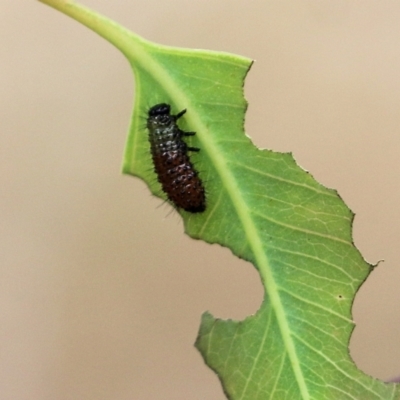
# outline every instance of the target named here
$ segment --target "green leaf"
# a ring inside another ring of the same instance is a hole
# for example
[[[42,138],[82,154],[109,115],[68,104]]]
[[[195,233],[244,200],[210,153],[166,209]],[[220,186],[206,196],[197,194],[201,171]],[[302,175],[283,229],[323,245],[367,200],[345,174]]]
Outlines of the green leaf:
[[[259,311],[243,321],[225,321],[216,319],[207,312],[203,317],[196,345],[207,363],[218,375],[229,399],[343,400],[400,399],[399,385],[385,383],[366,375],[357,368],[349,356],[348,343],[354,326],[351,309],[355,294],[372,269],[365,261],[353,244],[351,231],[353,215],[335,191],[325,188],[298,166],[291,155],[257,149],[242,130],[246,105],[242,89],[244,78],[251,64],[250,60],[232,55],[207,51],[183,50],[150,43],[103,17],[74,3],[58,0],[41,0],[81,22],[111,42],[123,52],[131,64],[136,80],[136,102],[124,158],[123,172],[143,178],[154,193],[165,199],[152,168],[145,122],[146,112],[150,106],[160,102],[170,103],[175,113],[183,109],[189,110],[180,121],[181,129],[198,132],[189,144],[201,148],[201,153],[192,156],[207,190],[207,210],[199,215],[181,211],[187,235],[228,247],[239,257],[249,261],[258,269],[266,294]]]

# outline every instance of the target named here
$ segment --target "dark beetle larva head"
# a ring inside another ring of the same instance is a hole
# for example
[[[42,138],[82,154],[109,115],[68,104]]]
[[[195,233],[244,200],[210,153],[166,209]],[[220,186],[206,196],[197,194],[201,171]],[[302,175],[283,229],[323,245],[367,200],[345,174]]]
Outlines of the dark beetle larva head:
[[[170,115],[170,105],[163,103],[161,103],[154,106],[149,109],[148,114],[147,125],[149,129],[159,128],[170,125],[175,119]]]
[[[148,112],[149,117],[154,117],[162,115],[170,115],[170,105],[164,103],[160,103],[150,108]]]

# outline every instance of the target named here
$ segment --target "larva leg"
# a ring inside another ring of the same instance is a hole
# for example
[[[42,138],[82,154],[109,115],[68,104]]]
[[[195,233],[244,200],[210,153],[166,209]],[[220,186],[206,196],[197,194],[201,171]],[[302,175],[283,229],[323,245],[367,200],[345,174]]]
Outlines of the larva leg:
[[[185,109],[183,110],[176,115],[175,118],[176,120],[183,116],[186,112],[187,110]]]

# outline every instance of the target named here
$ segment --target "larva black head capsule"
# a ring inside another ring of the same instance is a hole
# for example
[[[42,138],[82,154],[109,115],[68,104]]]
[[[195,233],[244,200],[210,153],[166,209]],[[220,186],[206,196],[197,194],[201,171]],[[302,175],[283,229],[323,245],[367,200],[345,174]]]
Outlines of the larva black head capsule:
[[[149,117],[154,117],[162,115],[170,115],[170,105],[169,105],[165,103],[160,103],[150,108],[148,112]]]

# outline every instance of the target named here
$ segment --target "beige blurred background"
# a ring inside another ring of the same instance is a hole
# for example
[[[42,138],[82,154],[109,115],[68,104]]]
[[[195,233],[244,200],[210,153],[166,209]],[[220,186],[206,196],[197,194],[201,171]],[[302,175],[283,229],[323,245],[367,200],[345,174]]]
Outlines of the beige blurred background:
[[[228,250],[187,239],[179,217],[151,196],[143,182],[119,173],[134,93],[133,80],[128,63],[117,50],[83,26],[37,1],[2,0],[0,7],[0,111],[1,119],[0,148],[0,400],[81,400],[225,399],[217,378],[205,365],[193,346],[202,312],[209,309],[215,316],[238,319],[256,311],[262,299],[261,285],[253,266],[234,258]],[[370,263],[385,259],[369,278],[355,300],[354,315],[357,325],[351,340],[351,355],[363,371],[385,380],[400,375],[400,173],[400,1],[302,0],[229,1],[87,0],[83,3],[110,17],[148,39],[168,45],[219,50],[245,55],[256,60],[246,82],[245,93],[250,104],[245,129],[259,147],[293,152],[297,161],[323,184],[337,190],[355,214],[354,241]]]

